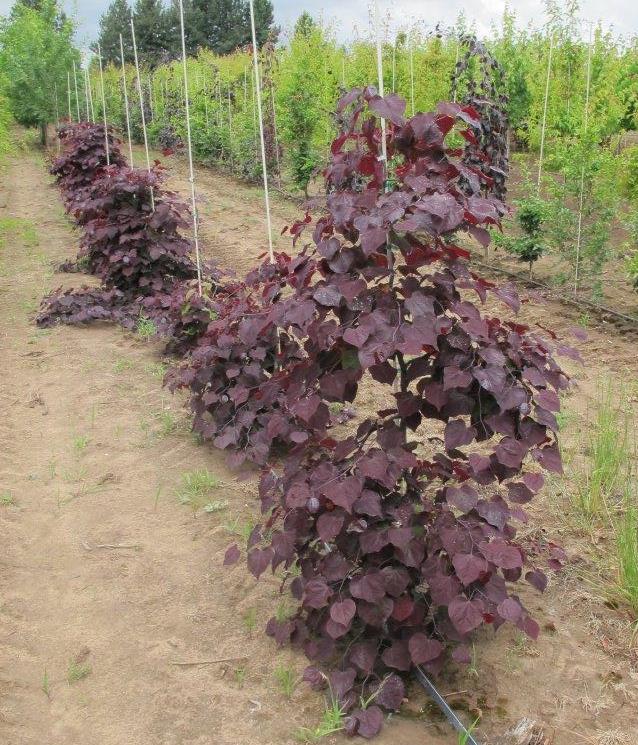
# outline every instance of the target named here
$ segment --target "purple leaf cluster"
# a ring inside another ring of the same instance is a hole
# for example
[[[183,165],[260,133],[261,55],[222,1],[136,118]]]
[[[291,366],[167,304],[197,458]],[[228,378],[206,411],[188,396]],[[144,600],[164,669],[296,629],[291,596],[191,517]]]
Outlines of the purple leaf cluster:
[[[60,131],[65,150],[53,167],[64,195],[68,210],[83,230],[79,255],[74,267],[81,266],[101,280],[102,289],[84,288],[78,291],[56,292],[45,299],[37,320],[41,326],[50,326],[57,322],[84,323],[98,319],[115,321],[128,328],[135,327],[135,319],[142,314],[154,320],[162,331],[171,333],[175,323],[183,323],[178,298],[187,292],[186,284],[196,276],[196,268],[190,257],[192,244],[180,233],[189,227],[187,206],[162,186],[163,171],[157,163],[151,171],[128,168],[115,145],[111,151],[112,166],[105,166],[104,128],[97,125],[82,123],[67,126]],[[217,279],[211,270],[206,279]]]
[[[107,166],[106,142],[103,124],[86,122],[62,124],[58,130],[58,136],[62,145],[62,153],[53,163],[50,170],[62,192],[67,211],[71,211],[77,203],[82,200],[85,190],[92,186],[102,169]],[[110,165],[118,167],[126,166],[126,161],[120,150],[120,142],[109,127],[108,133]]]
[[[351,91],[339,103],[344,129],[333,144],[331,162],[326,171],[328,201],[312,232],[312,241],[295,260],[286,260],[286,293],[267,284],[252,307],[235,298],[229,301],[244,331],[226,336],[228,309],[220,308],[215,333],[225,346],[209,345],[206,333],[179,376],[190,391],[197,426],[213,421],[212,430],[197,430],[243,456],[252,448],[267,463],[259,486],[264,519],[248,539],[248,568],[257,578],[267,571],[283,570],[299,609],[291,619],[271,619],[266,630],[279,643],[300,646],[314,665],[337,664],[339,678],[330,685],[351,714],[348,731],[368,737],[382,725],[381,709],[397,708],[403,696],[403,677],[417,664],[436,674],[447,661],[468,662],[472,633],[481,626],[499,627],[507,621],[534,639],[540,630],[513,587],[521,578],[542,591],[547,579],[516,539],[518,526],[528,521],[524,507],[543,485],[543,471],[561,472],[557,434],[558,393],[570,384],[545,339],[514,320],[489,315],[478,307],[491,295],[515,313],[521,305],[513,287],[499,287],[474,275],[458,242],[462,232],[484,243],[489,226],[499,226],[506,206],[485,188],[492,178],[465,158],[466,151],[446,145],[453,131],[472,143],[481,123],[473,107],[442,103],[435,112],[405,119],[405,103],[393,94],[382,99],[368,89]],[[385,387],[384,407],[359,423],[357,430],[338,439],[329,430],[328,404],[354,402],[362,382]],[[355,709],[358,701],[372,695],[391,679],[394,696],[377,696],[374,713]],[[381,157],[380,115],[388,120],[388,171]],[[290,229],[299,241],[311,223],[305,218]],[[229,548],[227,564],[240,556],[236,546]]]

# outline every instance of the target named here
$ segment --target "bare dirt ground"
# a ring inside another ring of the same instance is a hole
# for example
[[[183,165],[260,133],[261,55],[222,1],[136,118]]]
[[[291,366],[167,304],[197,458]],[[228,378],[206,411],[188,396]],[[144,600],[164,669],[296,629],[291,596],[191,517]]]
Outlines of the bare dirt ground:
[[[254,473],[243,481],[226,469],[221,454],[192,440],[179,402],[161,389],[161,348],[111,327],[35,329],[31,318],[44,292],[60,284],[79,285],[81,277],[53,274],[50,264],[75,255],[78,236],[65,217],[40,157],[27,153],[1,175],[0,219],[17,218],[34,226],[37,242],[15,229],[0,248],[0,743],[8,745],[288,745],[300,727],[316,725],[323,707],[322,697],[299,684],[288,701],[276,681],[275,668],[284,665],[299,675],[306,663],[295,651],[279,650],[260,630],[281,601],[276,579],[254,581],[242,565],[223,569],[222,557],[231,535],[257,514]],[[564,545],[573,561],[565,572],[554,577],[544,598],[524,590],[523,596],[543,628],[538,644],[526,642],[509,628],[477,638],[473,668],[438,682],[468,721],[481,711],[480,741],[491,741],[525,715],[542,723],[552,744],[632,745],[638,741],[638,658],[627,613],[609,606],[582,573],[596,573],[608,536],[588,534],[566,517],[570,480],[553,482],[533,509],[525,539],[552,538]],[[240,272],[250,268],[266,247],[260,191],[210,171],[199,173],[205,253]],[[565,404],[570,418],[565,447],[570,454],[582,451],[599,380],[610,376],[634,386],[631,395],[634,414],[638,399],[635,343],[604,328],[593,328],[583,350],[586,366],[569,365],[579,382]],[[453,745],[458,741],[438,720],[417,691],[402,716],[395,716],[378,739],[379,745],[407,745],[416,742]],[[212,515],[180,504],[177,493],[182,475],[205,468],[220,481],[209,498],[229,504]],[[524,307],[526,319],[540,318],[565,333],[576,313],[550,303]],[[273,211],[276,233],[298,213],[293,204],[277,200]],[[188,194],[184,163],[169,159],[173,187]],[[278,238],[278,248],[288,247],[288,238]]]

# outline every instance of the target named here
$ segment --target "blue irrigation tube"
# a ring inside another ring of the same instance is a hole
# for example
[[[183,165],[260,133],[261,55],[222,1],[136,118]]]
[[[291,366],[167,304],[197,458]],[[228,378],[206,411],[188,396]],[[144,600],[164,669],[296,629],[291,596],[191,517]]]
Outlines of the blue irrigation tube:
[[[415,670],[417,679],[422,685],[428,694],[439,707],[452,727],[464,736],[466,745],[479,745],[468,729],[464,725],[420,667],[416,666]]]

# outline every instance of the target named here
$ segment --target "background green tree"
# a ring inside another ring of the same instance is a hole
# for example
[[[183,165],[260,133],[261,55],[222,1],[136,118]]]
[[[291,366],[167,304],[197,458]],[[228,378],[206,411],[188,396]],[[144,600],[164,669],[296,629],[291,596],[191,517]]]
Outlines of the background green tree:
[[[79,55],[73,44],[74,25],[69,19],[60,20],[60,8],[55,0],[42,0],[40,10],[31,9],[21,2],[14,7],[11,17],[0,25],[0,67],[4,72],[6,81],[5,92],[14,118],[22,125],[40,127],[42,144],[46,144],[48,124],[55,121],[56,111],[54,92],[57,88],[60,103],[64,101],[63,94],[66,89],[67,73],[74,60],[79,63]]]

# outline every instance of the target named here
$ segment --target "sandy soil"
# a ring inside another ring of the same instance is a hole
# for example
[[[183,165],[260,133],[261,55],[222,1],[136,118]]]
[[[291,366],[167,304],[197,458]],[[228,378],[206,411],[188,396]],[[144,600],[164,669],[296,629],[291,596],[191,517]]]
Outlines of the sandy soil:
[[[40,157],[26,154],[3,175],[0,220],[9,216],[34,222],[39,243],[32,245],[17,231],[0,248],[0,743],[8,745],[257,745],[292,744],[299,726],[316,726],[324,703],[301,684],[287,701],[273,674],[280,665],[301,673],[306,661],[293,651],[279,650],[260,630],[280,601],[276,580],[253,581],[241,564],[227,570],[220,564],[231,534],[256,514],[254,473],[241,478],[225,469],[222,455],[190,438],[180,402],[161,390],[160,348],[110,327],[36,331],[31,318],[43,293],[59,284],[78,285],[78,276],[53,275],[51,263],[75,255],[78,237],[63,213]],[[545,598],[523,592],[543,629],[538,645],[524,642],[509,628],[476,639],[476,669],[440,681],[441,690],[471,718],[482,711],[481,739],[491,741],[524,716],[540,721],[554,745],[590,742],[609,745],[638,742],[638,660],[625,611],[607,607],[580,570],[595,571],[594,557],[601,547],[564,518],[568,484],[556,481],[535,507],[525,540],[550,537],[561,541],[574,561],[567,571],[553,579]],[[259,191],[209,171],[199,174],[205,253],[240,271],[250,267],[266,245]],[[599,378],[610,375],[636,384],[635,344],[603,329],[592,329],[584,369],[574,367],[579,383],[566,404],[571,415],[568,449],[582,449]],[[377,741],[381,745],[421,742],[452,745],[458,741],[437,719],[417,691],[403,716],[394,717]],[[209,498],[229,504],[219,512],[209,515],[180,504],[177,494],[182,474],[206,467],[220,482]],[[546,318],[563,331],[575,321],[563,306],[549,304],[542,308],[526,306],[525,316]],[[274,211],[276,233],[297,213],[293,204],[276,200]],[[183,162],[171,160],[172,185],[187,195]]]

